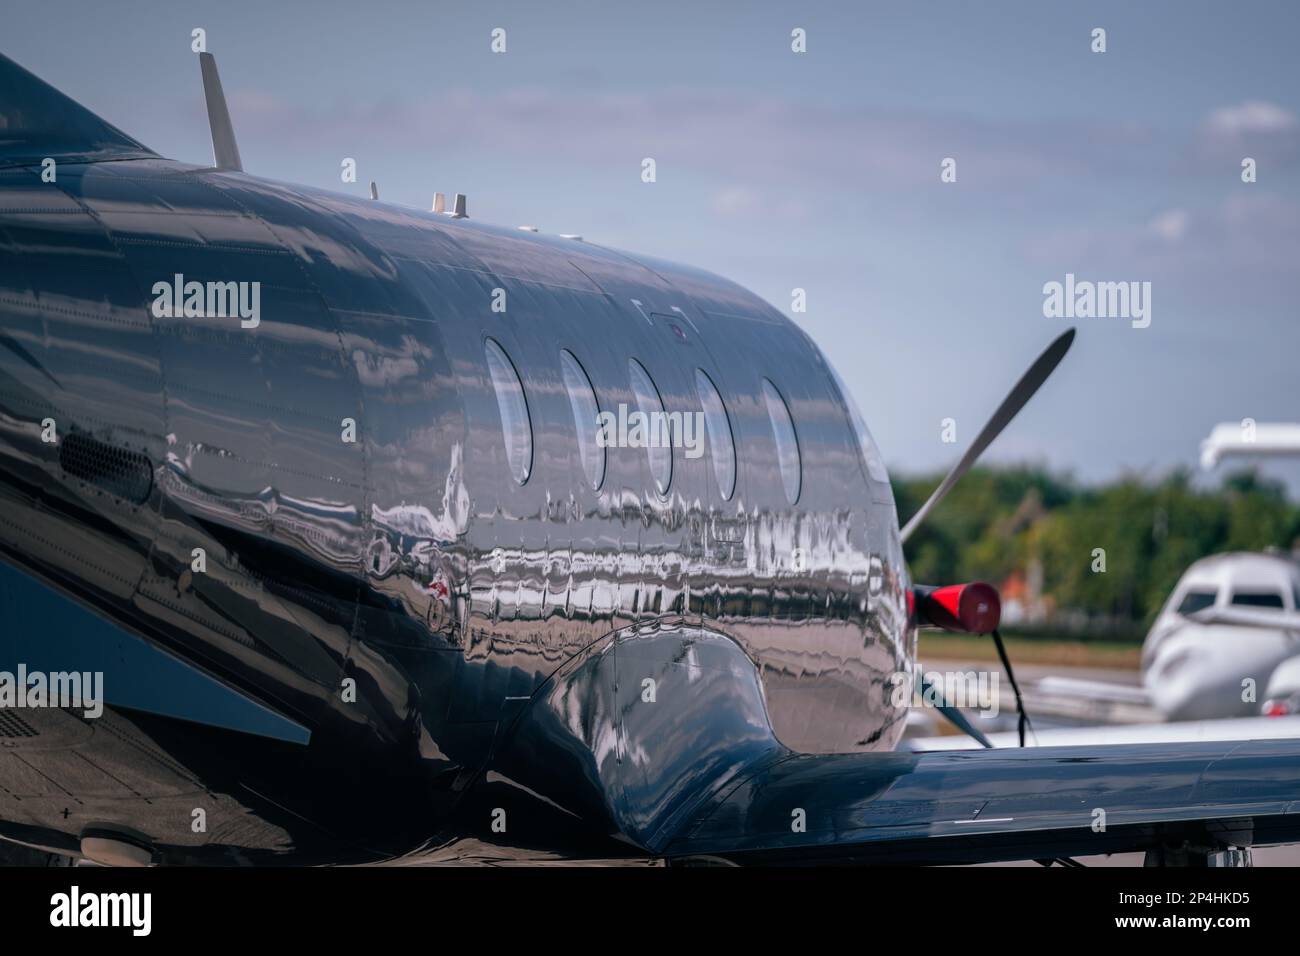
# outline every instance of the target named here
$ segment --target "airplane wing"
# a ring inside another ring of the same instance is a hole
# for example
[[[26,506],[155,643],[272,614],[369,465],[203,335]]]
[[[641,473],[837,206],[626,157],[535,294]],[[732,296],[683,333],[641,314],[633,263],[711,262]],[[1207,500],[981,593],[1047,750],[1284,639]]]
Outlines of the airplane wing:
[[[825,864],[954,863],[1069,856],[1142,850],[1204,854],[1229,847],[1300,841],[1300,740],[1253,741],[807,756],[790,754],[770,761],[718,795],[664,848],[671,859],[700,858],[750,864]]]

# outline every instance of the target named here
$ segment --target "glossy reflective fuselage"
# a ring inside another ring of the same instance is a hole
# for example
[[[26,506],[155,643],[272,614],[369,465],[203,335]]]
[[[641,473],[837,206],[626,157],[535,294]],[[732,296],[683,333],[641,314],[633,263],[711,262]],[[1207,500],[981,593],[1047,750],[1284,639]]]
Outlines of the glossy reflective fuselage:
[[[267,708],[308,730],[306,746],[195,727],[191,735],[134,710],[119,716],[212,790],[246,791],[241,812],[275,822],[277,837],[156,834],[147,810],[128,800],[26,810],[29,828],[73,837],[90,825],[127,829],[181,859],[307,855],[374,859],[437,841],[471,838],[550,853],[652,852],[683,814],[745,767],[787,751],[823,753],[892,749],[904,726],[892,675],[911,670],[915,636],[903,597],[908,586],[890,488],[868,475],[839,392],[816,346],[790,322],[752,294],[715,276],[592,246],[155,159],[60,166],[56,185],[31,168],[0,169],[0,560]],[[610,448],[600,489],[587,483],[559,362],[562,347],[580,360],[604,410],[632,403],[627,360],[635,357],[651,375],[668,411],[699,411],[694,370],[706,370],[725,400],[737,449],[736,492],[724,501],[707,452],[693,459],[676,449],[668,494],[656,491],[644,448]],[[156,316],[152,288],[179,275],[187,281],[260,282],[260,323],[245,329],[236,318]],[[527,395],[533,442],[532,473],[522,486],[512,478],[483,347],[489,335],[511,356]],[[784,393],[798,433],[803,485],[797,504],[787,501],[760,383],[767,377]]]

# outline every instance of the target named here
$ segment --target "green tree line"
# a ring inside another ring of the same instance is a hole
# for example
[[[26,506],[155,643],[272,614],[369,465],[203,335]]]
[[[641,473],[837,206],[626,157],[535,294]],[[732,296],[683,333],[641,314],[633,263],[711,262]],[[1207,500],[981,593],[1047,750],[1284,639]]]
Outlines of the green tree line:
[[[1204,556],[1231,551],[1300,548],[1300,506],[1290,501],[1283,486],[1248,471],[1229,474],[1217,490],[1193,487],[1190,471],[1178,470],[1154,482],[1131,475],[1105,485],[1087,486],[1035,466],[977,468],[968,473],[909,540],[906,551],[913,578],[922,583],[1033,581],[1051,617],[1096,622],[1122,630],[1126,621],[1134,632],[1148,626],[1189,564]],[[894,490],[902,523],[924,502],[943,476],[895,477]],[[1104,552],[1104,573],[1098,571],[1098,549]]]

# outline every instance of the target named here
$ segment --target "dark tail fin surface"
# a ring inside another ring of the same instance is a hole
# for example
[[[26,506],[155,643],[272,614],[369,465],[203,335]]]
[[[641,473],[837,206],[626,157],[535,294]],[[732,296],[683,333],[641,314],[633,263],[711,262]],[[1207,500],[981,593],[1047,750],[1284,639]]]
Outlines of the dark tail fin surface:
[[[154,157],[150,150],[0,53],[0,166],[39,164],[44,160],[92,162],[98,160]]]

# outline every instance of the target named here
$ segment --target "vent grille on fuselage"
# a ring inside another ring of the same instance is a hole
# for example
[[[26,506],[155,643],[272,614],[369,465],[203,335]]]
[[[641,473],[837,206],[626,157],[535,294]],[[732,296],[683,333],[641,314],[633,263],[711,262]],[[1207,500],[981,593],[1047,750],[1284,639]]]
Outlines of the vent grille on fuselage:
[[[139,504],[146,500],[152,487],[152,465],[145,455],[100,441],[85,434],[73,432],[61,441],[59,453],[60,464],[69,475],[99,487],[120,498]]]
[[[0,738],[10,739],[27,738],[38,736],[38,731],[16,714],[6,709],[0,709]]]

